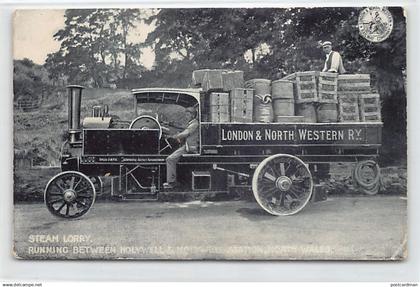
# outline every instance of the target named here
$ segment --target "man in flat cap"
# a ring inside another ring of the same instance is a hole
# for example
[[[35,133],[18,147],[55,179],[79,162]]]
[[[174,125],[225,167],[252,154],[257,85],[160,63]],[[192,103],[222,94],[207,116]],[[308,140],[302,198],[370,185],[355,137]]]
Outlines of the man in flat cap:
[[[190,107],[185,110],[187,117],[189,121],[185,130],[175,135],[171,136],[171,138],[175,139],[179,142],[183,142],[184,144],[170,155],[166,158],[167,174],[167,180],[163,185],[165,189],[170,189],[176,187],[176,166],[182,155],[188,153],[197,153],[199,144],[198,129],[199,123],[197,119],[197,112],[196,108]]]
[[[342,74],[346,72],[344,68],[342,59],[341,55],[337,52],[332,50],[332,44],[330,41],[326,41],[322,43],[322,47],[325,54],[326,54],[326,58],[323,70],[321,71],[326,72],[332,72]]]

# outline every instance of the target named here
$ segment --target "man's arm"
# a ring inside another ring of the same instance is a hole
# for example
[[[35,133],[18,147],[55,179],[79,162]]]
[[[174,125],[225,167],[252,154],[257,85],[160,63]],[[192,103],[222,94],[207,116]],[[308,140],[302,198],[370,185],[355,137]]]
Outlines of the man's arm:
[[[188,126],[185,130],[180,133],[177,134],[173,137],[177,139],[182,139],[186,138],[194,132],[198,127],[198,121],[196,120],[189,124]]]

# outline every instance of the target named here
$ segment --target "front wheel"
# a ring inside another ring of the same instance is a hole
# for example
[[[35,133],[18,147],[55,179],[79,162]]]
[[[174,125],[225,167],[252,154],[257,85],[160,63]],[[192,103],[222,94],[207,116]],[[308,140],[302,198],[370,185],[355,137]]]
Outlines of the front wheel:
[[[269,213],[273,215],[290,215],[295,214],[304,208],[310,200],[313,189],[313,181],[311,173],[309,169],[302,160],[294,156],[285,154],[277,154],[269,157],[262,161],[255,170],[252,181],[252,188],[254,196],[261,207]]]
[[[86,214],[93,204],[95,200],[96,194],[94,185],[90,179],[85,175],[79,172],[73,171],[65,171],[54,176],[47,184],[44,195],[44,199],[48,209],[53,215],[64,218],[76,218]]]

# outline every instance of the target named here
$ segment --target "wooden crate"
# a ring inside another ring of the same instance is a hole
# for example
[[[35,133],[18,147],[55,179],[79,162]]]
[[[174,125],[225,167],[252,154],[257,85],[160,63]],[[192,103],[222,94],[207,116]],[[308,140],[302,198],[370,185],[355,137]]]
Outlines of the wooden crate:
[[[232,104],[230,107],[230,117],[232,122],[252,122],[253,116],[253,101],[251,100],[246,100],[236,99],[238,98],[230,100]]]
[[[229,106],[229,93],[225,92],[211,92],[209,96],[209,105],[212,106]]]
[[[362,122],[369,121],[381,121],[381,107],[380,98],[379,94],[374,93],[376,94],[361,94],[359,97],[360,119]]]
[[[216,123],[219,122],[230,122],[230,119],[229,106],[210,106],[209,111],[209,118],[210,122]]]
[[[358,122],[360,121],[359,112],[359,107],[357,102],[355,103],[343,103],[339,102],[338,108],[338,112],[339,122]]]
[[[361,93],[371,92],[370,81],[370,75],[368,74],[356,74],[350,75],[344,74],[346,75],[339,75],[338,78],[338,87],[337,85],[338,91],[346,92]]]
[[[336,73],[321,72],[319,73],[318,82],[318,101],[321,103],[330,103],[335,104],[338,102],[337,95],[337,78],[338,74]]]
[[[360,120],[359,101],[359,94],[357,93],[343,92],[338,92],[338,109],[339,121],[342,122],[359,122]]]
[[[287,80],[294,82],[294,87],[295,101],[297,104],[304,103],[317,102],[318,100],[317,85],[316,80],[317,72],[313,71],[306,72],[297,72],[287,76],[282,79]]]
[[[230,120],[229,101],[229,93],[221,92],[213,92],[209,94],[209,118],[210,122],[229,122]]]
[[[233,89],[230,93],[230,118],[231,122],[252,122],[253,116],[253,101],[254,89],[240,89],[236,88],[238,89]]]
[[[353,104],[357,104],[358,106],[359,96],[360,95],[359,93],[345,92],[340,92],[340,90],[337,94],[339,104],[340,103]]]

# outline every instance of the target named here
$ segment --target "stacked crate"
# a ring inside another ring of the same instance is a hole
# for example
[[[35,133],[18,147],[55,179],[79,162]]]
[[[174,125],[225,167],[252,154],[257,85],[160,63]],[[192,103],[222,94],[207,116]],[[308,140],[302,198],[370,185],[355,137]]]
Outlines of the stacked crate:
[[[362,110],[360,103],[361,102],[359,98],[363,95],[369,94],[371,93],[370,80],[370,74],[356,74],[352,75],[338,75],[338,100],[339,122],[357,122],[361,120],[364,121],[365,117],[361,118]]]
[[[321,103],[337,104],[337,92],[338,86],[337,88],[338,80],[338,74],[336,73],[322,72],[319,73],[318,88],[318,101]]]
[[[289,75],[283,78],[283,80],[288,80],[294,82],[294,94],[296,106],[296,116],[303,116],[304,122],[316,122],[316,116],[315,103],[318,102],[317,81],[316,83],[317,72],[313,71],[309,71],[307,72],[297,72]]]
[[[380,97],[378,93],[376,93],[372,93],[374,94],[362,94],[359,96],[360,116],[361,121],[365,122],[372,121],[381,121]]]
[[[343,93],[363,93],[370,92],[371,89],[370,84],[370,75],[368,74],[346,74],[344,75],[339,75],[338,78],[338,92]]]
[[[252,122],[253,118],[253,103],[254,89],[247,89],[235,88],[230,91],[230,118],[231,122],[238,122],[243,123]]]
[[[195,88],[201,88],[200,96],[201,116],[201,120],[204,122],[230,122],[230,99],[229,94],[236,89],[242,89],[244,86],[243,71],[219,69],[202,69],[193,71],[191,86]],[[235,121],[242,121],[247,122],[250,116],[248,107],[243,107],[244,103],[239,104],[239,97],[236,97],[233,102],[239,105],[237,110],[234,111]],[[251,119],[252,117],[252,107],[251,109]]]
[[[305,72],[297,72],[289,75],[283,78],[283,80],[288,80],[294,82],[295,94],[295,100],[297,104],[306,103],[310,103],[317,102],[318,100],[317,85],[316,80],[317,72],[313,71],[309,71]]]
[[[229,122],[230,120],[229,97],[229,93],[223,92],[211,92],[209,96],[209,118],[210,122]]]
[[[360,117],[359,115],[358,94],[350,93],[338,93],[338,107],[339,121],[342,122],[358,122]]]
[[[317,121],[324,123],[333,122],[337,122],[338,120],[337,106],[338,102],[337,95],[337,73],[320,72],[318,78],[318,100],[319,104],[317,107]]]

